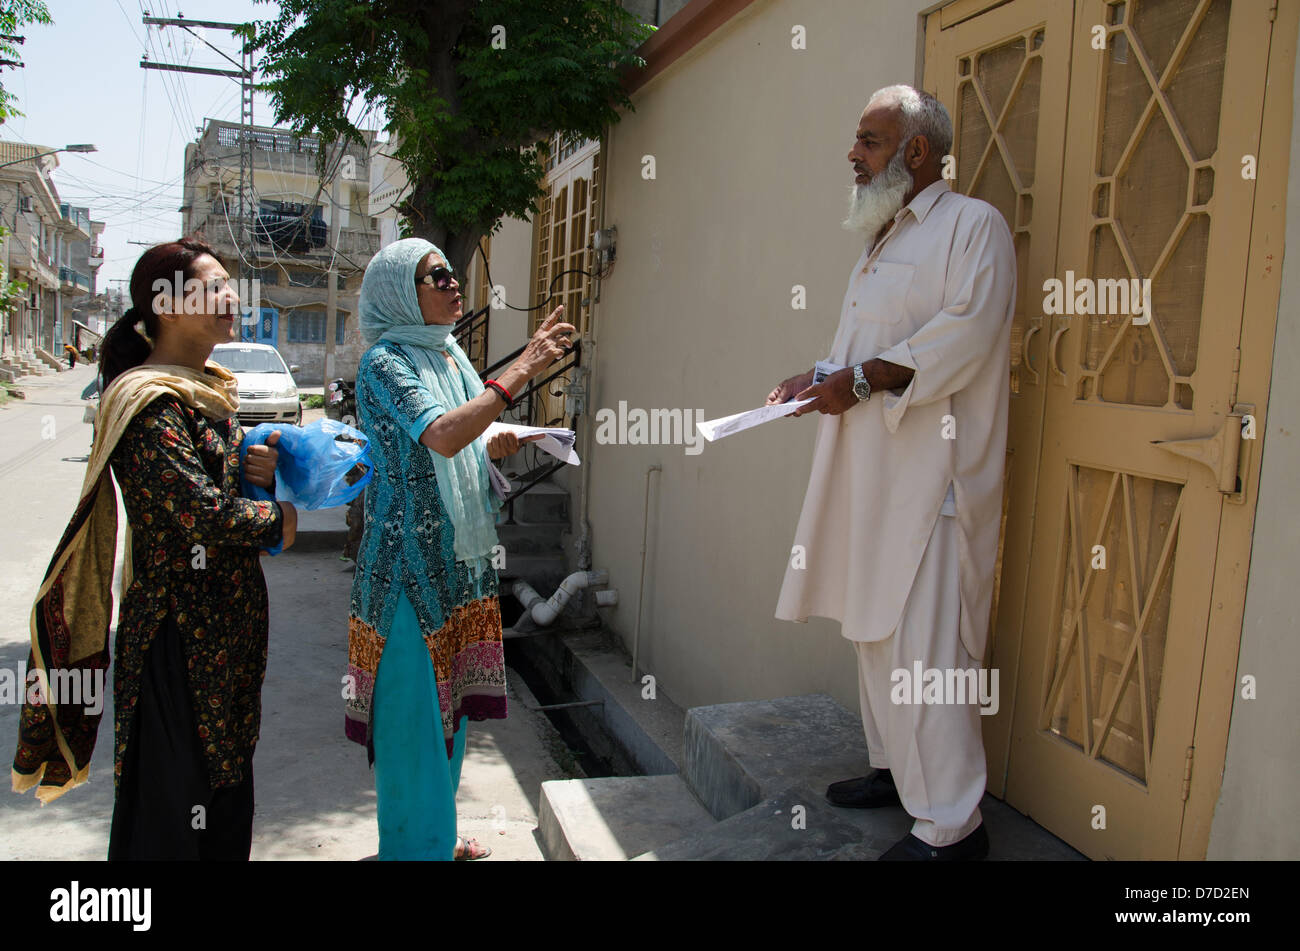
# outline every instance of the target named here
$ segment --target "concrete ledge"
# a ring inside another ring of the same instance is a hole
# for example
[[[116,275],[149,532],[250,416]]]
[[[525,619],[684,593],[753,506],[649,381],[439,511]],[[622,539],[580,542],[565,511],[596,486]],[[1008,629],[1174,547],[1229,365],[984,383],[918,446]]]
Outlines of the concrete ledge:
[[[712,814],[723,821],[715,829],[656,851],[656,858],[827,858],[872,859],[909,832],[913,821],[902,808],[848,809],[832,806],[825,801],[825,789],[833,782],[865,775],[870,768],[860,719],[823,694],[693,708],[687,712],[684,778]],[[1008,805],[986,794],[979,805],[991,841],[990,858],[1016,860],[1083,860],[1081,854]],[[805,807],[805,829],[791,828],[790,808],[796,804]]]
[[[603,705],[570,710],[574,723],[592,743],[594,752],[617,765],[617,772],[655,775],[676,773],[680,770],[684,711],[660,690],[654,699],[642,699],[642,685],[631,681],[630,658],[610,635],[604,632],[559,628],[545,634],[511,640],[538,670],[551,679],[552,691],[582,700],[603,700]],[[599,749],[603,737],[616,749]]]
[[[539,837],[547,860],[584,861],[622,861],[666,843],[676,841],[713,827],[716,823],[676,774],[644,777],[616,777],[543,782],[539,810]]]
[[[543,481],[530,489],[513,502],[513,515],[517,523],[529,525],[548,524],[568,527],[570,519],[569,512],[569,494],[565,489],[548,481]]]
[[[686,714],[683,771],[687,782],[716,819],[722,820],[751,808],[797,783],[823,789],[832,782],[865,774],[869,771],[868,756],[860,719],[826,695],[813,695],[741,702],[693,708]]]
[[[827,804],[820,792],[802,783],[766,799],[753,807],[709,828],[635,857],[641,861],[724,860],[753,861],[874,860],[909,831],[913,820],[900,809],[874,810],[875,828],[865,830],[842,810]]]
[[[36,357],[47,366],[57,372],[61,372],[66,369],[68,369],[65,362],[60,360],[42,348],[38,347],[35,350]]]
[[[294,544],[289,551],[316,552],[336,550],[341,556],[347,539],[346,513],[347,505],[311,511],[298,508],[298,523]]]
[[[823,789],[800,783],[727,820],[636,857],[644,861],[716,860],[749,861],[796,860],[872,861],[911,831],[913,820],[902,808],[850,809],[835,807],[825,801]],[[986,795],[981,803],[981,812],[990,840],[989,861],[1086,861],[1085,857],[1007,805]]]

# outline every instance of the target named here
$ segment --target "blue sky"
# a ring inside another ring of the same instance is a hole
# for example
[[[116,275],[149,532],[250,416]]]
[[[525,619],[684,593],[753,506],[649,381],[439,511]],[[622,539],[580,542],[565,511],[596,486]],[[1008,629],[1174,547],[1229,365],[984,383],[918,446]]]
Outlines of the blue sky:
[[[180,28],[144,28],[142,9],[155,16],[235,22],[272,16],[277,5],[241,0],[46,0],[55,24],[51,26],[29,25],[22,31],[27,39],[21,50],[25,68],[0,71],[0,78],[25,114],[0,125],[0,138],[57,148],[70,143],[94,143],[99,151],[86,155],[62,153],[53,176],[63,200],[90,207],[92,218],[108,224],[102,240],[106,261],[99,271],[98,290],[115,286],[110,279],[126,278],[143,248],[128,241],[154,242],[179,236],[183,150],[205,118],[239,120],[239,87],[234,79],[146,70],[138,65],[146,48],[152,61],[224,68],[234,68],[216,53]],[[200,30],[199,34],[238,61],[238,48],[229,32]],[[269,100],[260,94],[255,99],[254,122],[270,125],[273,115]]]

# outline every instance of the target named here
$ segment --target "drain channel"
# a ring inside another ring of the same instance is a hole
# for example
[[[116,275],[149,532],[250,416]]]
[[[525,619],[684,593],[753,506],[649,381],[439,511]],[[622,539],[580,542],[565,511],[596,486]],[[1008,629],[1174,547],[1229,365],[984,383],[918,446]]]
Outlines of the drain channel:
[[[587,777],[606,777],[620,774],[608,756],[599,754],[588,736],[596,735],[599,746],[607,750],[611,742],[599,725],[604,701],[581,701],[552,676],[545,676],[520,642],[508,640],[504,643],[506,664],[521,677],[540,704],[538,710],[549,719]]]

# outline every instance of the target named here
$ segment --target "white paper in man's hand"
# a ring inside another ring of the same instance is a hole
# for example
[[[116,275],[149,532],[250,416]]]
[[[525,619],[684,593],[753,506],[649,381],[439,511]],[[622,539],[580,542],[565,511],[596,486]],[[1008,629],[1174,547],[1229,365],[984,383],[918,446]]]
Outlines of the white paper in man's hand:
[[[697,424],[697,429],[708,441],[714,441],[779,418],[788,416],[800,407],[812,402],[812,398],[803,400],[793,401],[763,407],[742,413],[703,422]]]
[[[580,465],[580,460],[574,448],[576,438],[574,430],[555,427],[533,427],[497,422],[492,422],[482,436],[486,441],[501,432],[512,432],[522,441],[526,437],[541,434],[543,438],[536,441],[536,445],[544,451],[571,465]]]

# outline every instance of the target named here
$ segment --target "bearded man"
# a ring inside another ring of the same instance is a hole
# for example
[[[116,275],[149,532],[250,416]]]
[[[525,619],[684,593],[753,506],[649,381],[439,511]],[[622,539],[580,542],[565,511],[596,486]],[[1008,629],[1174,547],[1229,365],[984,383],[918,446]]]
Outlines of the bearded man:
[[[1016,283],[1016,262],[1009,228],[995,207],[951,191],[941,173],[952,142],[951,119],[937,98],[900,84],[875,92],[861,116],[849,159],[857,175],[846,228],[864,234],[867,244],[851,275],[829,361],[844,367],[813,386],[813,370],[785,380],[768,395],[768,404],[812,398],[794,414],[821,413],[809,484],[795,539],[807,557],[787,569],[775,616],[801,622],[814,615],[838,620],[857,653],[862,715],[872,773],[829,786],[827,799],[838,806],[868,808],[901,804],[915,820],[911,833],[880,856],[885,860],[957,860],[986,858],[989,844],[978,807],[987,779],[977,702],[916,703],[911,689],[893,689],[916,670],[979,670],[986,645],[1000,519],[1009,389],[1009,340]]]

